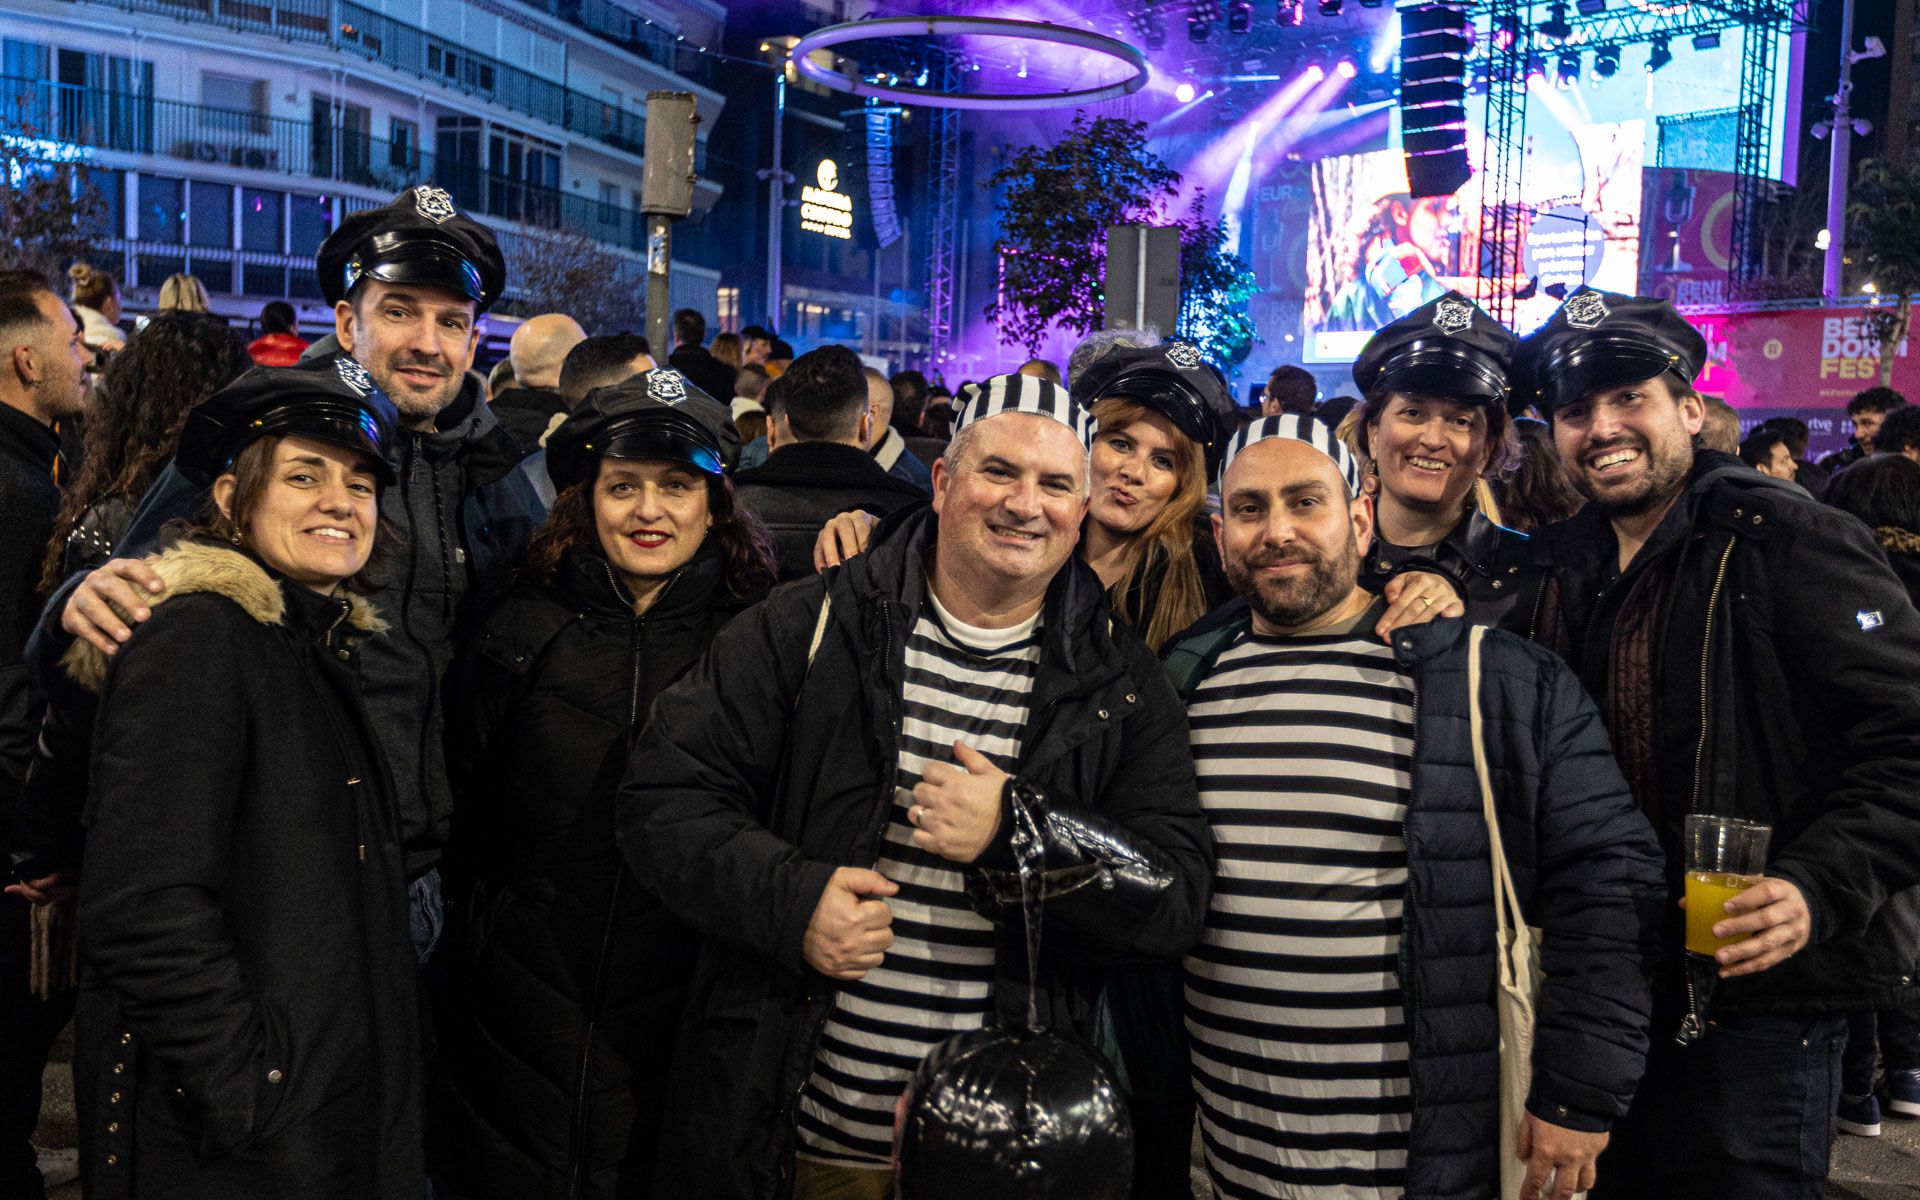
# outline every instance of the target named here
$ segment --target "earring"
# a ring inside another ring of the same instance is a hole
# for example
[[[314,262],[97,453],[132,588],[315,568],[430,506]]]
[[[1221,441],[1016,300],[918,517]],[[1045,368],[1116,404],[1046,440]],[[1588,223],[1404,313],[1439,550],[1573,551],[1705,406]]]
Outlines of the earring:
[[[242,536],[237,530],[231,534],[229,539],[232,545],[239,547],[242,543]]]

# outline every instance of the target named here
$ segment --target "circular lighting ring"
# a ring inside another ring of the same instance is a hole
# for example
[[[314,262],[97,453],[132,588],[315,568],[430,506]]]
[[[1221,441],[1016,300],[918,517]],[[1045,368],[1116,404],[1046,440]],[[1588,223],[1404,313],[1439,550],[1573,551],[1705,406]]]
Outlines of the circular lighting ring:
[[[894,102],[940,108],[1010,111],[1046,109],[1106,101],[1134,93],[1146,85],[1151,74],[1142,51],[1106,35],[1046,23],[999,18],[934,16],[872,19],[823,27],[804,36],[790,50],[789,57],[802,77],[836,92]],[[887,37],[934,37],[939,36],[983,35],[1031,41],[1104,55],[1132,69],[1132,75],[1118,82],[1097,87],[1047,93],[989,93],[965,95],[921,88],[878,85],[832,71],[809,60],[811,53],[843,44]]]

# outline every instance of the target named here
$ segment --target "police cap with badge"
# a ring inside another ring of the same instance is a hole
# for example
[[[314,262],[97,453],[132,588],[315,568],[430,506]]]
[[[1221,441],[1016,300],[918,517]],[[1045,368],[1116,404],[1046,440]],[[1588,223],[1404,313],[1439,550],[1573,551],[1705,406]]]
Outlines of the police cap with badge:
[[[1381,328],[1367,343],[1353,365],[1352,376],[1365,397],[1381,390],[1440,397],[1505,409],[1509,393],[1509,368],[1518,342],[1514,335],[1466,296],[1451,292]]]
[[[1706,340],[1664,299],[1633,297],[1583,287],[1568,297],[1550,319],[1520,344],[1520,366],[1534,394],[1526,398],[1549,414],[1559,406],[1596,392],[1650,380],[1666,373],[1690,390],[1706,359]]]
[[[505,282],[504,260],[493,232],[459,211],[445,190],[425,184],[402,192],[387,206],[356,212],[344,219],[322,244],[317,255],[317,270],[322,293],[328,304],[337,304],[364,280],[433,286],[468,297],[482,313],[499,299]]]
[[[726,407],[686,380],[679,371],[664,366],[635,376],[618,384],[597,388],[548,436],[546,444],[547,470],[556,489],[563,489],[591,478],[597,458],[661,459],[686,463],[717,477],[738,454],[738,436]]]
[[[1174,340],[1155,347],[1116,348],[1086,367],[1073,385],[1073,397],[1087,407],[1107,398],[1123,398],[1150,408],[1166,418],[1180,433],[1203,448],[1209,472],[1217,465],[1226,439],[1235,427],[1233,399],[1218,371],[1204,361],[1194,345]]]
[[[235,459],[246,447],[267,436],[297,436],[364,453],[381,485],[393,483],[395,475],[387,454],[398,416],[393,405],[358,361],[343,353],[318,357],[289,367],[255,367],[192,409],[181,433],[175,458],[177,468],[203,486],[230,470]]]

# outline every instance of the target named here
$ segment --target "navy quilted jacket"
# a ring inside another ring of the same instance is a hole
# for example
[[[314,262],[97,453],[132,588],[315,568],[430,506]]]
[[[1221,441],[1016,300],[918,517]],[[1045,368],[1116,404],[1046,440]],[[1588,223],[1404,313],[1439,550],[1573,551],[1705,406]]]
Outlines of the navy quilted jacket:
[[[1529,923],[1544,929],[1530,1112],[1552,1124],[1591,1131],[1605,1130],[1625,1111],[1643,1072],[1650,1011],[1649,967],[1665,896],[1662,853],[1615,763],[1600,716],[1571,670],[1552,654],[1511,634],[1489,629],[1483,648],[1482,706],[1502,837]],[[1489,844],[1472,760],[1467,685],[1468,623],[1448,620],[1396,631],[1393,648],[1416,686],[1414,769],[1405,833],[1410,868],[1400,967],[1409,1020],[1414,1113],[1405,1191],[1409,1200],[1481,1200],[1494,1194],[1497,1164],[1498,1038],[1495,1007],[1495,920]],[[1249,620],[1244,602],[1235,602],[1195,628],[1166,658],[1177,690],[1188,695]]]

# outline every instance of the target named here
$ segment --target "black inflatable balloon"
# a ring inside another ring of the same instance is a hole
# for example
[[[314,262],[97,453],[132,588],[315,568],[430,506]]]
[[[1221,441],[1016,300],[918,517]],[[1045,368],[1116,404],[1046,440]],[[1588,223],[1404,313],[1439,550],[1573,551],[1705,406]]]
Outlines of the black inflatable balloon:
[[[1130,1189],[1134,1148],[1133,1128],[1123,1097],[1103,1059],[1083,1041],[1057,1032],[992,1028],[957,1035],[928,1054],[909,1083],[900,1141],[899,1178],[901,1200],[1126,1200]]]

